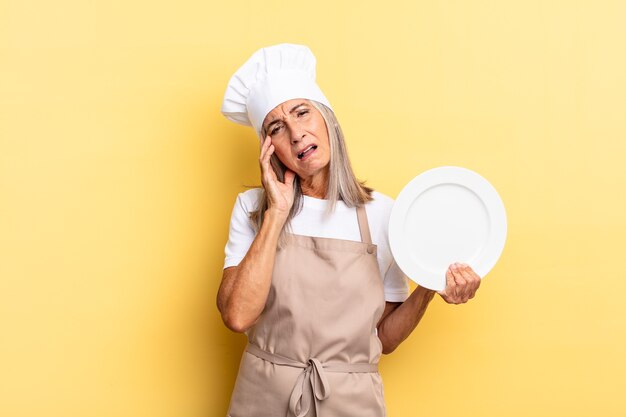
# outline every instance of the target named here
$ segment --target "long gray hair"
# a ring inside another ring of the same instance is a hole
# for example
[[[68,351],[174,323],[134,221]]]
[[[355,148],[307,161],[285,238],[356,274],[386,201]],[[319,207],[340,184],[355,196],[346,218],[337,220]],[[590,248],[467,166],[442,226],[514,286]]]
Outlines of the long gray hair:
[[[330,155],[327,193],[325,199],[329,200],[328,213],[334,211],[337,201],[341,200],[349,207],[358,207],[373,199],[371,195],[373,190],[357,179],[352,169],[347,150],[343,133],[333,111],[323,104],[312,100],[308,100],[321,114],[327,127],[330,149]],[[290,221],[301,211],[303,202],[300,178],[296,175],[293,182],[294,194],[294,201],[287,219],[281,233],[279,240],[279,246],[283,246],[285,239],[285,233],[290,230]],[[268,207],[268,199],[264,189],[261,194],[258,209],[250,213],[250,218],[256,230],[260,230],[264,218],[264,214]],[[283,182],[286,168],[275,153],[270,158],[270,165],[274,170],[279,181]],[[265,138],[267,133],[263,127],[260,138]]]

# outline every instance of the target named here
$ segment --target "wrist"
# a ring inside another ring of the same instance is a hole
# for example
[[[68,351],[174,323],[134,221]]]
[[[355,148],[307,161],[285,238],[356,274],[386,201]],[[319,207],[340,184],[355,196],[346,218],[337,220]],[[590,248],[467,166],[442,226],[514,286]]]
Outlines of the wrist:
[[[286,213],[272,208],[268,208],[264,214],[264,219],[263,223],[267,223],[271,228],[282,229],[285,223],[288,216],[288,212]]]
[[[427,287],[418,286],[415,291],[419,291],[418,292],[421,296],[429,301],[433,299],[436,293],[436,291],[431,289],[425,288]]]

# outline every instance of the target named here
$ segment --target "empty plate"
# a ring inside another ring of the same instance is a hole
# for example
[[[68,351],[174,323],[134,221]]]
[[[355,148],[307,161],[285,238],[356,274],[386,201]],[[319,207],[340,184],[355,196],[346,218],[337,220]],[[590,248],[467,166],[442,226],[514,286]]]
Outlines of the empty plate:
[[[389,229],[389,239],[391,251],[398,265],[405,275],[421,286],[438,291],[444,290],[446,282],[445,273],[450,264],[457,262],[468,263],[482,279],[492,269],[500,256],[504,247],[507,231],[507,223],[504,205],[495,188],[483,177],[471,170],[459,167],[445,166],[429,170],[416,177],[405,186],[395,201],[390,218]]]

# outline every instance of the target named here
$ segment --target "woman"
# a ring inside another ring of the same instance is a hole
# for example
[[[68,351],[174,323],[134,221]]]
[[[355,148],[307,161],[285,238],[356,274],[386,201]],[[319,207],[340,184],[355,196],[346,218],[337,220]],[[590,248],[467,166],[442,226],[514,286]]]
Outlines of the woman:
[[[315,82],[315,58],[307,47],[283,44],[258,50],[230,79],[222,108],[223,115],[235,122],[253,126],[261,139],[260,163],[263,188],[246,191],[238,196],[232,216],[223,277],[216,301],[224,322],[233,331],[247,333],[249,342],[243,355],[229,410],[229,416],[384,416],[385,412],[382,383],[377,367],[381,353],[390,353],[411,333],[423,315],[435,292],[418,286],[409,296],[407,281],[393,260],[387,239],[387,224],[393,200],[366,187],[355,178],[348,159],[342,132],[326,98]],[[448,303],[464,303],[475,295],[481,279],[467,264],[452,264],[446,273],[447,286],[439,295]]]

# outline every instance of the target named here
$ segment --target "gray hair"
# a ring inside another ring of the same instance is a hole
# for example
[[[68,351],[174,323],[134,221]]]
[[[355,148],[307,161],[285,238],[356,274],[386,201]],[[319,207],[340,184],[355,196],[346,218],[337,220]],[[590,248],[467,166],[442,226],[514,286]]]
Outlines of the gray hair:
[[[330,213],[334,211],[337,201],[342,200],[347,207],[359,207],[372,200],[371,194],[373,190],[357,179],[353,171],[348,155],[343,133],[333,111],[323,104],[313,100],[308,100],[321,114],[327,127],[330,149],[330,156],[327,194],[324,198],[330,201],[326,212]],[[285,233],[290,230],[290,221],[302,210],[303,198],[299,177],[296,175],[293,182],[294,194],[294,201],[289,214],[281,232],[278,245],[282,247],[285,242]],[[250,212],[250,218],[256,230],[260,230],[264,218],[264,214],[268,207],[268,198],[263,188],[257,210]],[[283,182],[286,168],[275,153],[270,157],[270,165],[274,170],[279,181]],[[260,138],[265,138],[267,131],[263,127]]]

